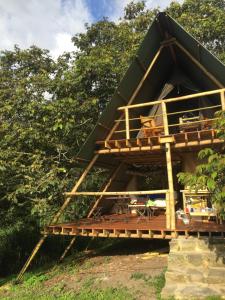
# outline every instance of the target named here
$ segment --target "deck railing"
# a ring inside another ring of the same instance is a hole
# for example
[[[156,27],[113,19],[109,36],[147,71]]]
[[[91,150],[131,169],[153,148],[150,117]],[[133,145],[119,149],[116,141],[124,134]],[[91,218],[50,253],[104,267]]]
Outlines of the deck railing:
[[[168,117],[172,116],[185,114],[190,113],[195,113],[201,111],[212,110],[210,109],[217,110],[221,109],[225,111],[225,88],[198,93],[192,94],[179,97],[165,99],[137,104],[129,105],[120,107],[117,109],[124,112],[124,118],[115,120],[118,124],[125,124],[125,128],[120,130],[115,130],[114,134],[125,134],[125,139],[129,140],[132,132],[138,132],[144,128],[144,127],[134,128],[131,126],[131,122],[141,120],[141,117],[130,118],[130,114],[131,110],[144,108],[147,107],[151,107],[155,105],[161,105],[161,109],[162,113],[156,114],[152,116],[144,116],[151,118],[162,117],[163,123],[158,126],[154,126],[154,130],[161,128],[163,132],[162,135],[169,135],[174,127],[181,129],[182,125],[181,123],[171,123],[168,119]],[[196,98],[204,97],[213,95],[218,95],[220,98],[220,103],[216,105],[211,105],[204,107],[200,107],[192,109],[187,109],[180,111],[167,112],[167,107],[169,103],[183,101],[189,101]],[[212,122],[218,118],[213,117],[199,120],[189,118],[188,123],[183,124],[183,127],[188,126],[190,127],[194,125],[197,127],[201,127],[202,130],[207,127],[211,126]],[[150,127],[145,127],[146,129]]]

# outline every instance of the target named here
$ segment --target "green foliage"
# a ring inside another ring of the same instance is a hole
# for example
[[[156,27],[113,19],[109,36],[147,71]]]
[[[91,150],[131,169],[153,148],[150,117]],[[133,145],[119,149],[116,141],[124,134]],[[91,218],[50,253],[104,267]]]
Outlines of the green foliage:
[[[225,154],[209,148],[205,148],[199,152],[198,157],[201,162],[196,168],[195,174],[189,173],[179,173],[178,178],[181,183],[191,188],[196,190],[203,189],[207,188],[212,194],[212,202],[217,209],[220,213],[221,217],[225,218]],[[225,115],[223,111],[218,113],[219,118],[216,123],[215,126],[218,131],[218,135],[221,139],[225,139],[225,125],[224,127],[225,119]]]
[[[225,26],[225,0],[187,0],[182,3],[174,2],[173,1],[166,11],[177,21],[190,33],[199,41],[219,57],[221,61],[225,62],[225,53],[224,49],[225,39],[225,34],[224,30]]]
[[[84,142],[118,85],[128,66],[132,60],[150,24],[158,10],[150,10],[145,7],[144,1],[129,3],[125,9],[123,18],[117,23],[104,19],[91,25],[86,25],[86,31],[73,37],[72,41],[76,47],[74,52],[66,53],[55,60],[51,58],[49,51],[33,46],[28,49],[23,50],[16,46],[12,51],[1,51],[0,60],[0,224],[1,228],[0,237],[0,270],[5,269],[5,264],[11,259],[11,265],[18,269],[18,262],[23,262],[22,252],[27,255],[40,227],[48,223],[52,216],[63,203],[63,191],[70,190],[80,173],[80,166],[76,164],[75,156],[81,146]],[[213,1],[187,0],[182,4],[172,3],[167,11],[190,32],[222,59],[224,59],[224,1],[220,0]],[[79,198],[79,201],[74,201],[64,216],[64,220],[81,217],[85,215],[90,206],[90,198]],[[85,190],[98,189],[106,175],[103,170],[95,170],[87,179],[83,187]],[[219,175],[215,174],[206,183],[213,189],[215,182]],[[225,127],[225,120],[220,122],[221,129]],[[224,137],[224,130],[219,129],[219,134]],[[29,237],[33,231],[33,240]],[[31,241],[29,245],[24,241]]]

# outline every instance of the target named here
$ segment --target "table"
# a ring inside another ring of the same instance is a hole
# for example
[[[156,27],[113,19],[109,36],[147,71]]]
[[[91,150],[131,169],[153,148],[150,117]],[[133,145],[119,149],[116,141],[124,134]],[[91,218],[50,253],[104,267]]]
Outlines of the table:
[[[129,204],[128,207],[129,210],[135,209],[137,213],[139,216],[138,220],[142,218],[143,217],[145,218],[146,216],[145,215],[147,212],[147,217],[150,218],[151,216],[151,207],[148,207],[144,204]]]

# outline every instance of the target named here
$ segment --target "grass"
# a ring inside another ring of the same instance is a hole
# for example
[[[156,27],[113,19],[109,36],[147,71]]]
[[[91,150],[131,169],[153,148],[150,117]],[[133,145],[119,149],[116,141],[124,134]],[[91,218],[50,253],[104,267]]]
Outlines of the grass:
[[[0,286],[0,300],[51,300],[55,299],[66,300],[108,300],[127,300],[125,299],[135,300],[131,292],[126,288],[122,286],[115,288],[111,287],[103,288],[98,288],[97,282],[97,278],[90,276],[81,281],[76,277],[76,273],[82,265],[82,269],[90,269],[93,267],[93,263],[88,261],[83,262],[83,256],[79,255],[74,256],[71,258],[67,258],[64,263],[54,266],[52,265],[47,267],[39,268],[34,271],[25,273],[22,284],[12,284],[15,282],[16,276],[12,276],[2,280],[2,286]],[[68,286],[67,279],[73,277],[76,284],[79,288],[72,288]]]
[[[165,271],[167,270],[164,270],[159,276],[151,277],[144,273],[138,272],[133,273],[130,278],[134,280],[143,280],[145,283],[146,284],[150,285],[155,289],[157,300],[161,300],[161,294],[160,296],[163,286],[164,288],[165,282]]]

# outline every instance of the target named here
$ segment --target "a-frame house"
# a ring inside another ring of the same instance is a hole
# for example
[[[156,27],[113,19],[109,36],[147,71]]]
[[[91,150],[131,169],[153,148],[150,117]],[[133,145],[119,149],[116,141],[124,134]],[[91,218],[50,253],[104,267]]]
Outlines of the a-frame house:
[[[210,203],[210,194],[206,191],[202,191],[198,194],[190,192],[178,184],[176,173],[180,171],[194,171],[197,161],[197,152],[204,147],[220,148],[224,142],[218,139],[213,128],[214,113],[219,110],[225,110],[225,66],[169,16],[164,13],[159,13],[151,25],[138,51],[136,56],[107,107],[100,117],[99,121],[78,154],[77,160],[84,165],[84,171],[72,190],[65,195],[65,201],[49,226],[45,228],[43,236],[26,263],[18,278],[20,278],[48,235],[68,235],[72,237],[71,242],[65,253],[73,243],[76,236],[155,238],[170,239],[179,235],[187,237],[191,235],[211,235],[225,232],[225,225],[217,222],[216,213]],[[66,224],[58,224],[60,217],[71,201],[78,201],[81,195],[92,196],[96,199],[86,218],[77,222],[73,220]],[[87,192],[80,189],[82,183],[93,166],[101,167],[108,170],[109,177],[100,191]],[[178,209],[184,210],[184,214],[176,215]],[[191,218],[185,218],[185,213],[192,214]],[[198,200],[191,206],[192,199]],[[158,177],[158,181],[150,180]]]

